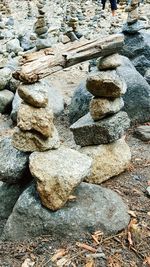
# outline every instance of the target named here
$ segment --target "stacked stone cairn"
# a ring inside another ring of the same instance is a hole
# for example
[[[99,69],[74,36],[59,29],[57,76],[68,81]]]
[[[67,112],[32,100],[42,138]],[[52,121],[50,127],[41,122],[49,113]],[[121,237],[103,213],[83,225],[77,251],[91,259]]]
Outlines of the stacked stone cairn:
[[[128,166],[131,159],[131,155],[130,150],[124,139],[125,132],[130,125],[130,121],[126,112],[120,110],[125,106],[121,95],[125,94],[127,87],[125,82],[117,73],[116,69],[121,63],[121,57],[117,53],[110,56],[98,59],[97,64],[99,70],[89,75],[86,82],[87,90],[94,96],[90,103],[90,112],[74,123],[70,128],[73,133],[76,144],[81,146],[81,152],[85,153],[93,158],[93,163],[91,175],[86,179],[88,182],[100,184],[102,182],[124,171]]]
[[[58,133],[53,123],[53,114],[52,110],[48,105],[48,93],[47,88],[45,83],[39,81],[39,84],[25,85],[27,84],[21,84],[18,89],[18,93],[22,100],[18,113],[17,122],[17,127],[13,135],[12,143],[14,147],[22,151],[30,152],[35,151],[44,151],[49,149],[58,148],[60,143],[59,142],[59,138]]]
[[[9,6],[7,2],[3,0],[0,0],[0,12],[5,15],[12,13],[10,11],[10,10]]]
[[[45,1],[43,0],[39,0],[37,4],[38,12],[37,20],[34,25],[34,32],[35,32],[37,36],[37,40],[36,45],[37,50],[43,49],[49,47],[51,47],[51,42],[48,37],[48,26],[47,19],[45,17],[45,10],[44,12]]]
[[[125,11],[129,13],[128,14],[127,23],[124,24],[123,29],[122,28],[123,33],[129,34],[133,34],[137,33],[137,32],[145,27],[145,26],[140,23],[139,23],[138,19],[139,17],[138,10],[139,0],[132,0],[128,5],[125,10]]]
[[[32,85],[20,84],[18,88],[18,93],[22,100],[18,113],[17,122],[17,126],[13,134],[12,141],[12,146],[23,152],[34,152],[29,157],[30,164],[29,168],[32,175],[36,180],[37,189],[43,205],[52,210],[56,210],[61,208],[67,202],[70,195],[75,188],[80,184],[90,171],[91,163],[91,158],[76,151],[62,146],[60,148],[60,142],[57,130],[54,125],[53,120],[53,113],[48,100],[48,91],[47,82],[40,81]]]
[[[27,11],[28,9],[27,13],[27,17],[30,18],[32,17],[32,9],[30,0],[28,0],[27,3]]]

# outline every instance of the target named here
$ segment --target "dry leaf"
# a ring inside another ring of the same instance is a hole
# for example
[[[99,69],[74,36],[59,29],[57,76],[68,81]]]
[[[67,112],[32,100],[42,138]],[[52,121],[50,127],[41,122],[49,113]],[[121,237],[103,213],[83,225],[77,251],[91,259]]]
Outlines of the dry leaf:
[[[70,264],[70,258],[67,256],[65,256],[63,257],[56,262],[56,264],[58,267],[62,267],[66,265],[67,263],[67,265]]]
[[[129,213],[132,217],[136,218],[137,217],[135,211],[129,210],[128,211],[128,215]]]
[[[77,242],[76,245],[81,248],[92,252],[95,253],[97,250],[94,248],[84,243],[81,243]]]
[[[72,195],[70,195],[68,199],[69,201],[76,200],[76,196]]]
[[[25,260],[22,264],[21,267],[33,267],[35,263],[35,262],[32,261],[28,258],[26,259]]]
[[[92,258],[90,258],[85,265],[85,267],[94,267],[95,265],[94,259]]]
[[[150,257],[146,257],[145,261],[143,263],[148,265],[148,267],[150,267]]]
[[[128,226],[128,237],[129,245],[132,246],[133,244],[133,238],[134,240],[134,241],[138,242],[140,240],[141,236],[141,231],[137,223],[137,220],[135,219],[131,219],[131,220]]]
[[[53,262],[58,261],[56,260],[62,257],[66,254],[66,250],[64,249],[60,249],[52,256],[51,261]]]

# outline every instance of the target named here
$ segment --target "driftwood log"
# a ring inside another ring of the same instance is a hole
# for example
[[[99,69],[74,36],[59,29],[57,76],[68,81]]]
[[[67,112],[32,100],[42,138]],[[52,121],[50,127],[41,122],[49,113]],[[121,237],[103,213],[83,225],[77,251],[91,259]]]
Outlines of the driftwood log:
[[[16,72],[12,73],[14,78],[21,81],[25,83],[34,83],[43,78],[56,72],[68,67],[72,66],[81,62],[100,57],[101,56],[107,56],[114,53],[118,52],[122,46],[124,41],[124,34],[115,34],[102,39],[101,38],[89,41],[79,41],[75,42],[70,45],[57,45],[56,47],[52,48],[45,49],[37,52],[25,54],[23,55],[20,68]]]

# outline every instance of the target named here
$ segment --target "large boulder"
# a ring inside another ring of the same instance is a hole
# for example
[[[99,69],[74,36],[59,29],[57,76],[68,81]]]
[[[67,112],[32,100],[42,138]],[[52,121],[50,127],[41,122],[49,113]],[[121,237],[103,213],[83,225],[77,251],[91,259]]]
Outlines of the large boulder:
[[[122,65],[117,68],[117,72],[123,77],[127,85],[127,91],[123,97],[124,101],[124,109],[128,114],[130,118],[132,123],[139,122],[139,123],[146,122],[150,120],[150,86],[142,76],[134,67],[128,58],[121,56],[122,60]],[[85,80],[84,82],[83,80],[82,86],[77,87],[77,88],[74,93],[71,103],[70,108],[70,112],[69,116],[70,118],[70,122],[73,123],[81,117],[85,115],[89,110],[89,105],[91,100],[93,96],[88,92],[87,94],[86,84]]]
[[[129,165],[131,158],[131,154],[130,149],[126,142],[125,142],[124,138],[122,138],[111,144],[95,146],[90,146],[81,148],[79,151],[89,156],[93,159],[92,164],[91,172],[90,175],[84,180],[91,183],[100,184],[105,181],[114,176],[118,175],[122,172],[126,170]]]
[[[56,210],[62,207],[67,201],[69,197],[75,188],[82,182],[85,177],[89,175],[90,171],[91,163],[91,158],[75,150],[63,147],[60,147],[59,149],[41,153],[35,151],[30,157],[30,170],[32,175],[36,178],[37,184],[37,189],[39,193],[43,205],[52,210]]]
[[[73,133],[74,137],[74,139],[77,145],[84,146],[94,145],[105,144],[113,142],[117,140],[122,137],[127,129],[128,129],[130,125],[130,121],[126,112],[124,112],[120,111],[114,115],[107,117],[104,118],[98,121],[94,121],[89,113],[81,118],[70,127],[70,129]]]
[[[19,183],[26,183],[29,179],[30,178],[28,166],[29,159],[29,155],[30,154],[19,151],[12,146],[10,137],[8,137],[0,140],[0,181],[6,182],[10,184]]]
[[[33,185],[26,189],[19,198],[5,226],[2,236],[2,240],[21,240],[44,234],[53,236],[60,240],[69,239],[80,240],[88,234],[98,230],[104,231],[107,234],[115,234],[125,228],[129,222],[129,217],[126,206],[119,195],[111,190],[95,185],[83,183],[74,192],[75,197],[74,201],[67,202],[63,209],[54,212],[47,209],[42,206],[36,191]]]
[[[128,57],[132,62],[138,71],[143,75],[144,75],[148,67],[150,67],[150,34],[147,32],[143,30],[135,34],[125,34],[125,38],[124,45],[120,53],[123,55]]]

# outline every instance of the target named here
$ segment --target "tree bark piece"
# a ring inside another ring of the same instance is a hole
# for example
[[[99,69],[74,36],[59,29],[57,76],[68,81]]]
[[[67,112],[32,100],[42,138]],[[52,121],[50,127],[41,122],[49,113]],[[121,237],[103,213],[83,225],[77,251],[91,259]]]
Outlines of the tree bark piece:
[[[85,61],[102,56],[106,56],[117,52],[122,47],[124,39],[124,34],[114,34],[103,39],[99,38],[92,41],[81,41],[75,42],[68,47],[68,44],[63,46],[58,45],[52,49],[53,48],[49,48],[38,52],[31,53],[33,54],[28,54],[24,55],[22,61],[22,65],[19,70],[12,74],[14,78],[28,84],[29,83],[33,83],[43,78],[61,70],[79,63]]]

